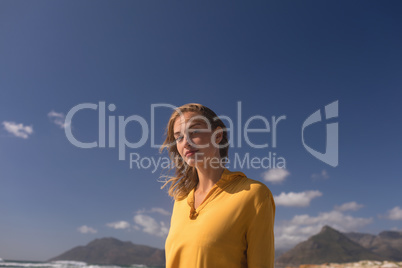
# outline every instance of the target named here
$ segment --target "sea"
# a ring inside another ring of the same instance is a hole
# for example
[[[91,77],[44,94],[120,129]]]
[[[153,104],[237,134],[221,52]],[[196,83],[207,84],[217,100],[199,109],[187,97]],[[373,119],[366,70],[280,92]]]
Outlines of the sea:
[[[128,266],[104,265],[94,265],[88,264],[84,262],[70,261],[56,261],[48,262],[26,261],[22,261],[4,260],[0,258],[0,268],[39,268],[163,268],[160,266],[148,266],[141,264],[135,264]]]

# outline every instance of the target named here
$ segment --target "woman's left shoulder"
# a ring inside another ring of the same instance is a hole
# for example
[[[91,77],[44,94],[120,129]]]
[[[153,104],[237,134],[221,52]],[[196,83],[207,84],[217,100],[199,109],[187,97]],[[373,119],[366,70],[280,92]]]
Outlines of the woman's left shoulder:
[[[237,192],[242,193],[243,196],[246,196],[246,199],[251,199],[255,201],[260,202],[267,199],[272,199],[272,194],[270,190],[263,182],[253,179],[249,178],[247,175],[242,172],[238,171],[233,172],[227,173],[228,175],[229,173],[232,178],[237,177],[237,183],[233,183],[232,186],[236,191]]]
[[[272,194],[269,188],[263,183],[257,180],[247,178],[247,183],[250,187],[250,192],[254,195],[260,196],[263,197],[268,197],[272,196]]]
[[[247,200],[250,202],[255,205],[265,202],[269,202],[273,200],[273,196],[270,190],[263,182],[246,177],[248,176],[243,176],[243,177],[240,184],[241,184],[242,191],[243,195],[246,198],[243,200]]]

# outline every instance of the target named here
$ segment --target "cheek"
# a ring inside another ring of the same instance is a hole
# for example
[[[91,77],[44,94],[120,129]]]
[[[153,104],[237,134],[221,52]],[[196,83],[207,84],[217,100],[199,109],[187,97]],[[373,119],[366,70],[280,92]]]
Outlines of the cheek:
[[[212,146],[211,139],[212,138],[208,135],[205,135],[205,136],[197,138],[197,142],[200,144],[205,145],[209,144],[210,146],[208,147]]]
[[[177,143],[176,145],[176,149],[179,154],[180,154],[181,156],[182,152],[183,147],[179,144],[181,143]]]
[[[203,150],[212,151],[213,151],[215,147],[214,148],[214,144],[211,142],[210,138],[204,138],[206,139],[202,139],[199,144],[201,144],[206,147],[203,147]],[[207,145],[209,146],[206,146]]]

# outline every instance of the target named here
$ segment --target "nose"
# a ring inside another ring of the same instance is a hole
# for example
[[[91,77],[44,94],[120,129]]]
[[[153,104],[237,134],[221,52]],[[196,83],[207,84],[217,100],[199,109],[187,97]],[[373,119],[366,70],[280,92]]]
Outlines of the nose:
[[[190,145],[191,141],[190,142],[190,137],[188,135],[184,135],[184,139],[183,137],[184,141],[184,146],[187,147]]]
[[[190,136],[188,135],[184,135],[183,139],[184,141],[184,147],[187,148],[191,148],[193,143]]]

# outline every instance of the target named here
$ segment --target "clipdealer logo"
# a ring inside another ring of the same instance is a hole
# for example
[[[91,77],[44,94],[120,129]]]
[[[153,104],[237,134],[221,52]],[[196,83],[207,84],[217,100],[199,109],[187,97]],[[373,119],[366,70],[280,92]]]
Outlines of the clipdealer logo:
[[[161,145],[155,143],[155,123],[156,109],[163,108],[167,108],[173,111],[179,107],[165,103],[151,104],[150,119],[150,125],[141,115],[132,115],[127,117],[112,115],[106,116],[106,112],[114,112],[117,106],[113,104],[106,105],[105,101],[101,101],[97,104],[91,103],[84,103],[74,106],[67,114],[65,120],[65,134],[70,143],[77,147],[86,149],[93,148],[118,148],[118,160],[126,160],[126,148],[137,149],[147,144],[150,137],[150,148],[160,148]],[[226,124],[229,137],[229,148],[240,148],[245,144],[252,148],[257,149],[267,148],[270,146],[273,148],[277,148],[277,132],[279,123],[283,120],[286,120],[286,116],[282,115],[278,117],[272,116],[270,120],[262,115],[254,115],[243,121],[241,101],[237,103],[236,120],[232,120],[229,116],[223,115],[217,115]],[[326,153],[321,153],[313,149],[306,144],[304,140],[304,130],[309,126],[322,120],[319,109],[306,119],[302,126],[302,144],[308,152],[321,161],[326,163],[334,167],[338,166],[338,123],[327,124],[327,134]],[[76,139],[71,130],[73,117],[80,111],[86,109],[98,111],[98,141],[88,142],[82,142]],[[267,155],[261,158],[257,157],[251,157],[249,153],[245,153],[242,157],[238,152],[234,156],[234,162],[231,163],[227,158],[224,165],[234,164],[234,168],[286,168],[286,162],[285,158],[281,156],[277,156],[275,152],[269,151]],[[130,160],[130,168],[143,168],[147,169],[152,168],[154,173],[159,167],[166,168],[175,166],[169,157],[145,157],[136,152],[129,154]],[[140,139],[135,142],[128,141],[126,135],[126,128],[129,123],[132,124],[139,124],[141,133]],[[270,145],[267,142],[261,144],[257,144],[251,141],[249,135],[251,133],[271,133]],[[338,116],[338,100],[325,107],[325,118],[328,119]],[[260,128],[251,128],[250,124],[255,121],[259,121],[263,123],[264,127]],[[117,145],[116,142],[116,118],[117,120]],[[108,143],[106,143],[106,136],[108,136]]]
[[[302,126],[302,143],[304,147],[308,152],[321,161],[333,167],[338,167],[339,149],[338,142],[339,144],[338,127],[338,122],[326,124],[326,149],[325,154],[313,149],[306,144],[304,138],[304,132],[305,128],[311,125],[322,121],[321,115],[321,111],[317,110],[307,118],[304,122]],[[327,105],[326,105],[324,109],[325,119],[328,120],[332,118],[338,118],[338,101],[335,101]]]

